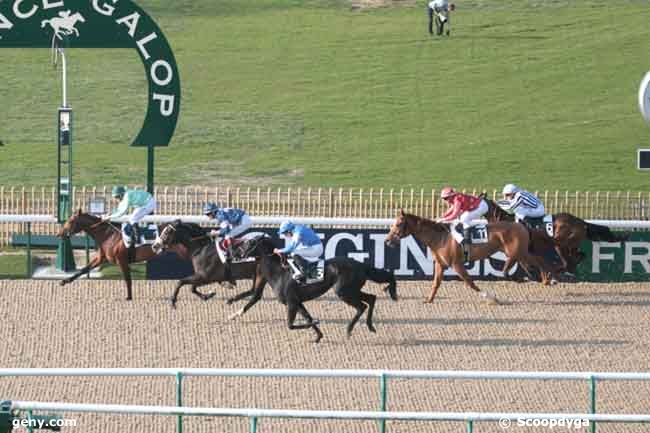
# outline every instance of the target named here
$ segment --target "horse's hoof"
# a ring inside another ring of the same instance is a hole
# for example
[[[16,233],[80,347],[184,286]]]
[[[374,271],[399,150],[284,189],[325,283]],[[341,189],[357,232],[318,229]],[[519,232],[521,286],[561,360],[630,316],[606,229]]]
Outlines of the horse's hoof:
[[[176,299],[172,298],[169,299],[171,307],[174,309],[176,309],[176,301],[177,303]]]
[[[132,301],[132,297],[127,297],[126,300],[128,301]]]
[[[206,301],[207,301],[212,298],[216,295],[216,292],[213,292],[203,296],[203,300]]]
[[[375,327],[372,325],[368,325],[368,328],[370,332],[375,333],[377,332]]]
[[[425,304],[431,304],[433,301],[433,299],[426,299],[422,302]]]
[[[236,312],[232,314],[228,317],[228,320],[232,321],[233,320],[240,316],[244,313],[243,309],[241,309]]]
[[[228,305],[232,305],[234,302],[234,300],[230,298],[228,299],[224,302]]]
[[[316,338],[312,340],[313,343],[318,344],[321,340],[323,337],[323,335],[321,334],[316,337]]]
[[[61,286],[65,286],[68,282],[65,280],[61,280],[59,284]]]

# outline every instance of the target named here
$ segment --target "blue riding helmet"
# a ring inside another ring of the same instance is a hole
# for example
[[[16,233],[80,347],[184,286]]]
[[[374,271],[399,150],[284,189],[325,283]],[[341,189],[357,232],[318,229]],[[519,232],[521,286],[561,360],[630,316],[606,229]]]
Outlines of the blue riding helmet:
[[[278,231],[278,235],[282,235],[288,232],[293,232],[295,228],[295,225],[289,221],[284,221],[281,225]]]
[[[209,202],[204,205],[203,210],[204,215],[215,214],[220,210],[220,208],[216,203],[212,202]]]

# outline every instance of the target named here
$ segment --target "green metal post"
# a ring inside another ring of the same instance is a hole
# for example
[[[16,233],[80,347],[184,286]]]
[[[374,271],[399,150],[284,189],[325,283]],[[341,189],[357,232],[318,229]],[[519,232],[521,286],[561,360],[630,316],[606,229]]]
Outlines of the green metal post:
[[[467,433],[473,433],[473,422],[472,420],[468,420],[467,423]]]
[[[257,417],[251,417],[250,422],[250,433],[257,433]]]
[[[31,278],[32,274],[32,262],[31,245],[32,241],[31,234],[31,224],[29,221],[27,224],[27,278]]]
[[[88,234],[86,234],[85,239],[85,244],[86,262],[86,266],[88,266],[90,262],[90,251],[89,253],[90,245],[90,240]],[[90,271],[87,275],[87,279],[90,279]]]
[[[380,411],[385,412],[387,408],[387,378],[385,374],[386,373],[382,373],[380,377],[380,389],[381,397],[380,406]],[[380,433],[386,433],[386,420],[382,419],[379,423],[380,429],[379,428]]]
[[[596,378],[593,376],[591,376],[589,381],[590,395],[590,414],[596,414]],[[590,424],[591,429],[591,433],[596,433],[596,422],[592,421]]]
[[[31,421],[33,417],[33,412],[30,408],[27,413],[27,418],[29,421],[28,427],[27,429],[28,433],[33,433],[34,429],[33,429]]]
[[[154,194],[154,145],[150,143],[147,147],[147,190],[150,194]]]
[[[182,382],[183,376],[181,371],[176,373],[176,404],[178,407],[182,407]],[[177,420],[177,433],[183,433],[183,419],[182,415],[178,415]]]

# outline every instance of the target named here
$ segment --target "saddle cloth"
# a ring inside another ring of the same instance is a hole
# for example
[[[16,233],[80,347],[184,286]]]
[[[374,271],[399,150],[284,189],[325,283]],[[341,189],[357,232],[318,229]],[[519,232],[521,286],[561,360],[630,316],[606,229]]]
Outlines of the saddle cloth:
[[[138,247],[142,245],[149,245],[154,243],[159,234],[157,225],[153,224],[143,227],[139,227],[138,232],[139,235],[135,246]],[[126,223],[124,223],[121,230],[123,243],[124,243],[125,247],[130,248],[131,242],[132,226]]]
[[[486,224],[481,224],[470,227],[471,243],[473,244],[483,244],[488,242],[488,228]],[[459,244],[463,242],[464,238],[463,230],[461,224],[458,224],[455,229],[451,231],[452,236]]]
[[[525,219],[525,224],[529,227],[536,230],[545,230],[549,237],[553,237],[554,233],[553,222],[553,215],[547,214],[542,217],[536,218],[531,218],[529,217]]]

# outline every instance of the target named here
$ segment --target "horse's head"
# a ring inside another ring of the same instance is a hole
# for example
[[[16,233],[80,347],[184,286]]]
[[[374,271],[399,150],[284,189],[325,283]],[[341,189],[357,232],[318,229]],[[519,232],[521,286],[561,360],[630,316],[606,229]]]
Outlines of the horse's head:
[[[408,216],[404,212],[401,208],[396,220],[392,225],[388,234],[385,240],[386,245],[393,247],[397,246],[399,244],[400,240],[412,234],[409,229],[408,224]]]
[[[178,238],[177,234],[182,223],[179,219],[174,222],[162,225],[157,237],[152,245],[152,249],[156,254],[160,254],[160,253],[168,248],[173,244],[178,243]]]
[[[241,257],[260,257],[272,254],[275,247],[275,245],[272,239],[266,235],[261,235],[245,240],[240,244],[238,248],[241,253]]]
[[[96,222],[100,221],[100,219],[96,217],[89,214],[83,213],[80,209],[70,217],[56,235],[61,238],[66,238],[81,232],[90,228]]]

